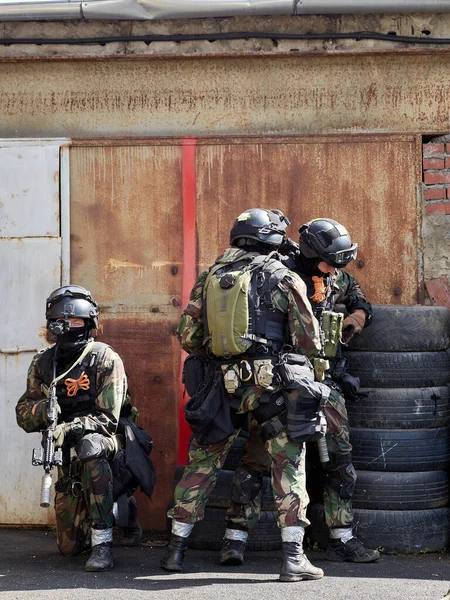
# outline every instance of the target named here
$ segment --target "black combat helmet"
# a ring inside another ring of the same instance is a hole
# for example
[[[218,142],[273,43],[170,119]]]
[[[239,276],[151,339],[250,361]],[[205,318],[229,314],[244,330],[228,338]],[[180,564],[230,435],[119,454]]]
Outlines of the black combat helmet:
[[[271,210],[256,208],[243,211],[237,218],[230,232],[230,244],[234,246],[243,246],[247,244],[246,240],[251,240],[271,246],[279,247],[285,238],[285,231],[290,222],[286,216],[279,210]]]
[[[317,258],[336,268],[340,268],[344,267],[357,257],[357,244],[352,242],[349,234],[346,228],[335,220],[324,218],[317,218],[303,225],[299,228],[300,238],[299,242],[301,254],[308,259]]]
[[[46,301],[46,310],[47,328],[51,321],[62,318],[66,320],[70,318],[81,318],[88,322],[92,328],[98,328],[98,304],[92,297],[89,291],[80,286],[74,285],[69,285],[58,288],[52,292]]]

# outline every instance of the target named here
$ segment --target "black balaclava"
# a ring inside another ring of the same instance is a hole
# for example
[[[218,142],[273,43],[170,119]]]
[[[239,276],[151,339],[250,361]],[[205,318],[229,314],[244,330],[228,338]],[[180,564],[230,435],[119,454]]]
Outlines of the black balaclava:
[[[317,268],[319,264],[323,260],[319,257],[306,258],[300,251],[298,254],[296,254],[294,259],[299,272],[311,277],[314,276],[323,277],[324,273]]]
[[[85,321],[85,325],[82,327],[73,327],[66,331],[56,337],[56,359],[59,365],[68,365],[70,361],[74,362],[76,358],[85,348],[91,337],[92,329],[90,324]]]

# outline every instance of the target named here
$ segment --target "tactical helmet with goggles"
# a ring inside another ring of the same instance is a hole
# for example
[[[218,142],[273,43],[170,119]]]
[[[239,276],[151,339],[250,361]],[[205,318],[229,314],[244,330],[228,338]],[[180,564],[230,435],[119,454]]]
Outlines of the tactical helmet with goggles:
[[[352,242],[349,234],[347,230],[343,225],[332,219],[324,218],[318,218],[308,222],[301,226],[299,230],[300,236],[299,242],[301,254],[309,259],[317,258],[331,266],[337,268],[343,268],[356,258],[358,245]]]
[[[271,246],[279,247],[285,238],[285,231],[290,222],[286,216],[281,211],[257,208],[253,208],[242,212],[237,218],[230,232],[230,244],[234,246],[240,246],[245,245],[246,240],[251,240]]]
[[[98,304],[92,297],[89,291],[80,286],[74,285],[70,285],[61,287],[52,292],[46,301],[46,312],[47,326],[54,335],[60,335],[69,329],[69,318],[75,318],[83,319],[91,328],[98,328]],[[64,322],[57,322],[58,319],[64,319]]]

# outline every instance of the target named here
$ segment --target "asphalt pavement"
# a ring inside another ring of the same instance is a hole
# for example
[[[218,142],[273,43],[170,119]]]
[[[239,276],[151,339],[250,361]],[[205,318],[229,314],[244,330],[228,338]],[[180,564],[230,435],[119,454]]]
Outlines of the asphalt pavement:
[[[165,550],[163,540],[147,535],[139,546],[132,548],[114,547],[116,562],[114,569],[107,573],[86,573],[83,568],[87,557],[64,558],[57,550],[54,531],[0,529],[0,599],[67,600],[117,600],[127,598],[139,600],[235,600],[274,600],[277,596],[287,600],[426,600],[439,600],[445,597],[450,587],[450,553],[436,553],[411,556],[384,556],[377,563],[367,564],[333,563],[326,561],[324,552],[307,552],[311,562],[325,571],[325,577],[319,581],[287,583],[277,581],[281,560],[281,552],[247,552],[245,564],[239,567],[223,567],[218,563],[218,552],[189,550],[186,556],[184,573],[170,574],[160,569],[159,562]]]

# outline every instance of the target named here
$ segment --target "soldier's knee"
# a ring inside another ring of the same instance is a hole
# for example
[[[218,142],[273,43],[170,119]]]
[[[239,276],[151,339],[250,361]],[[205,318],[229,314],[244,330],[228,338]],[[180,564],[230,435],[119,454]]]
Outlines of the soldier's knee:
[[[254,471],[249,471],[240,466],[236,470],[232,481],[231,492],[231,501],[240,504],[246,504],[250,502],[259,494],[262,484],[262,474]]]
[[[110,440],[98,433],[86,434],[77,444],[75,449],[78,457],[82,462],[93,459],[108,458],[112,451]]]
[[[355,469],[351,461],[351,455],[332,455],[334,460],[333,459],[326,477],[327,481],[326,482],[328,487],[337,492],[342,499],[351,499],[355,489],[357,477]]]

